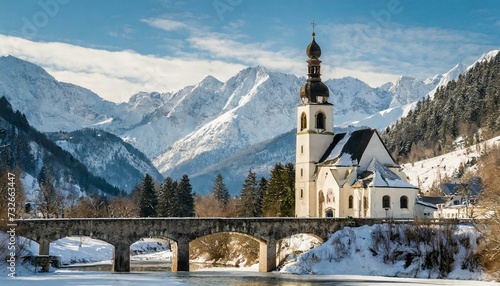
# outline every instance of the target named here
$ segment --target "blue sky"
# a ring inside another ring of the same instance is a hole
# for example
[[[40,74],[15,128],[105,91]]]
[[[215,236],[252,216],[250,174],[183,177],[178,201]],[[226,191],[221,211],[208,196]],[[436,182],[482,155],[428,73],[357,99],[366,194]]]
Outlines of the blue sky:
[[[317,41],[323,49],[323,78],[354,76],[374,86],[395,80],[400,74],[423,78],[446,72],[459,62],[470,64],[486,52],[500,48],[500,0],[470,1],[428,1],[406,0],[339,1],[325,0],[308,1],[288,0],[209,0],[203,1],[129,0],[0,0],[0,55],[10,54],[41,65],[59,80],[75,83],[91,89],[103,97],[116,102],[125,101],[137,91],[174,91],[190,84],[195,84],[208,74],[224,81],[247,66],[262,65],[272,70],[305,75],[306,69],[304,49],[311,40],[311,22],[316,21]]]

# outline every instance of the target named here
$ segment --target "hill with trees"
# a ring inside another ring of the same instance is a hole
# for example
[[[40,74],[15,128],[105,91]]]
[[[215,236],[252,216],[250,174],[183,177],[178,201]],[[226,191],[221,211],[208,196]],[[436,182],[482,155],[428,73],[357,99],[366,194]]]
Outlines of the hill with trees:
[[[458,80],[449,82],[446,86],[438,89],[432,99],[428,97],[418,102],[413,110],[406,116],[390,127],[386,128],[383,137],[387,147],[395,158],[413,162],[419,160],[444,154],[452,150],[459,144],[471,145],[493,137],[500,134],[500,53],[497,53],[493,58],[479,62],[464,75],[460,75]]]
[[[117,188],[111,185],[104,179],[90,173],[86,166],[69,153],[58,146],[44,134],[38,131],[29,124],[25,115],[18,111],[13,111],[12,107],[5,97],[0,97],[0,135],[1,145],[5,146],[0,154],[0,169],[5,170],[11,170],[17,167],[24,172],[38,179],[44,168],[48,168],[52,176],[58,181],[63,181],[77,184],[82,190],[91,193],[95,193],[102,192],[114,196],[120,195],[122,192]]]

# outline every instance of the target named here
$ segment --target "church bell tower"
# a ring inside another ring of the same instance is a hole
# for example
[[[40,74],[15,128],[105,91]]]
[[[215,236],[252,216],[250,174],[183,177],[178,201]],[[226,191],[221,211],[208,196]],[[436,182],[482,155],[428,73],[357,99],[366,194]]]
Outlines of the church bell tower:
[[[321,80],[320,74],[321,62],[319,58],[321,55],[321,49],[315,40],[315,34],[313,31],[312,36],[312,42],[306,47],[306,53],[309,58],[307,61],[308,65],[308,79],[300,91],[300,96],[301,102],[297,108],[296,159],[295,202],[295,212],[297,217],[318,217],[318,191],[316,187],[315,177],[316,165],[332,142],[334,134],[333,131],[333,105],[328,102],[329,93],[329,89]]]

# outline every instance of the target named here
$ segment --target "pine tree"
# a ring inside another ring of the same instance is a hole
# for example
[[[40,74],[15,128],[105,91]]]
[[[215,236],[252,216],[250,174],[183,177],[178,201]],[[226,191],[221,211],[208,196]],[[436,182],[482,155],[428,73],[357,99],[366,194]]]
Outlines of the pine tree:
[[[154,185],[152,178],[149,174],[146,174],[144,179],[141,184],[140,194],[139,215],[141,217],[156,217],[156,209],[158,202],[158,200]]]
[[[284,188],[282,189],[281,198],[282,198],[280,208],[280,216],[287,217],[295,217],[295,166],[291,163],[286,163],[282,176],[284,183]]]
[[[178,197],[177,182],[173,181],[171,177],[167,177],[164,183],[161,188],[159,195],[157,212],[158,216],[167,217],[174,217],[178,213],[177,209],[178,205]]]
[[[178,217],[194,217],[194,200],[192,192],[192,187],[190,183],[188,175],[184,174],[181,179],[178,186],[178,200],[179,210]]]
[[[241,204],[240,217],[262,217],[262,194],[257,181],[256,174],[250,170],[244,182],[241,193]]]
[[[218,173],[215,179],[215,181],[212,189],[213,195],[216,199],[217,201],[222,202],[226,206],[230,198],[230,195],[226,186],[223,180],[223,177],[221,173]]]
[[[263,204],[263,208],[264,216],[273,217],[293,217],[295,214],[294,210],[295,208],[295,169],[293,164],[289,163],[284,166],[278,162],[271,171],[270,178],[266,189],[264,193]]]
[[[284,172],[284,168],[282,164],[278,163],[274,167],[271,171],[269,180],[263,199],[263,210],[264,216],[269,217],[276,217],[280,216],[280,208],[281,194],[284,187],[284,183],[282,179],[282,173]]]
[[[267,189],[268,184],[268,180],[263,177],[262,176],[259,182],[259,193],[263,196],[261,196],[259,204],[262,205],[263,205],[263,197]]]

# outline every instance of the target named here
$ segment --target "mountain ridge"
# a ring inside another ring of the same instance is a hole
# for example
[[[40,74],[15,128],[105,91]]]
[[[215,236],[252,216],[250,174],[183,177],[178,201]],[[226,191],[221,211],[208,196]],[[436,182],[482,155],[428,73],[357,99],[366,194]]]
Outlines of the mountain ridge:
[[[8,97],[14,97],[21,110],[28,115],[28,119],[43,127],[47,124],[49,131],[70,131],[87,127],[98,128],[117,135],[146,154],[162,174],[166,176],[184,171],[190,174],[196,174],[255,144],[270,140],[296,127],[295,108],[299,101],[299,90],[305,81],[303,77],[268,70],[261,66],[245,68],[223,83],[210,75],[198,83],[174,92],[143,92],[132,95],[128,102],[119,104],[104,101],[87,89],[61,84],[46,76],[34,82],[9,77],[9,66],[5,66],[5,56],[0,61],[0,93],[8,93]],[[464,67],[459,64],[455,73],[450,72],[421,80],[403,76],[397,82],[373,88],[358,79],[350,77],[324,80],[330,91],[330,100],[334,105],[335,126],[366,126],[382,129],[410,111],[415,101],[424,97],[442,83],[444,78],[451,81]],[[34,95],[37,85],[43,86],[38,95],[45,99],[34,106],[24,103],[23,99]],[[54,88],[50,94],[58,99],[51,102],[48,90],[43,84]],[[71,96],[78,97],[77,106],[71,106]],[[60,115],[46,110],[47,105],[59,111]],[[72,115],[73,110],[86,110]],[[14,86],[20,86],[19,92],[15,92]],[[18,80],[20,84],[7,84]],[[88,96],[90,103],[84,102]],[[487,52],[483,58],[489,57]]]

